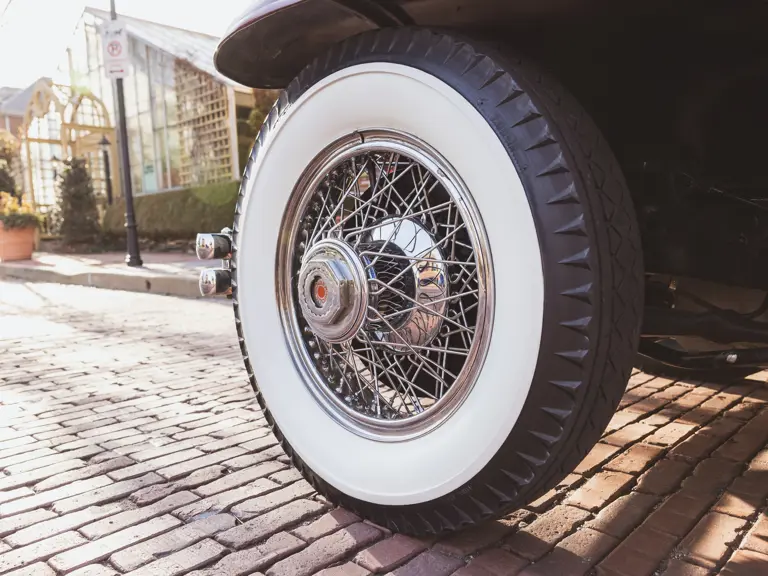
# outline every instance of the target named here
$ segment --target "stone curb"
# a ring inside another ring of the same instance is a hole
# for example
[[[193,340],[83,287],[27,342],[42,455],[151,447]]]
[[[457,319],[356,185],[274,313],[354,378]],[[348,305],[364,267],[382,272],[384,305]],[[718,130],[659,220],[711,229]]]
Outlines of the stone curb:
[[[107,289],[159,294],[183,297],[199,298],[198,278],[189,276],[161,275],[148,276],[103,272],[93,272],[73,274],[66,274],[55,270],[45,269],[35,266],[27,266],[15,264],[0,264],[0,278],[10,278],[35,282],[46,282],[64,284],[70,284]]]

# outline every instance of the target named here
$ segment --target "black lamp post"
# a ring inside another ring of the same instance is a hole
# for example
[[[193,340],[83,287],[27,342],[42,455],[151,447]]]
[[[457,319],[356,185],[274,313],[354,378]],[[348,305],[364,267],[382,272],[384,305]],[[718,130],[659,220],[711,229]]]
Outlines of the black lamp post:
[[[116,94],[118,109],[119,131],[119,142],[120,146],[123,190],[126,207],[126,221],[125,225],[127,234],[127,251],[126,262],[128,266],[139,267],[143,265],[140,255],[136,222],[135,218],[130,167],[130,160],[128,144],[128,136],[125,107],[123,79],[119,77],[116,81]],[[111,0],[110,4],[111,10],[111,20],[118,20],[115,6],[115,0]]]
[[[110,143],[105,134],[100,141],[99,145],[102,151],[103,157],[105,176],[105,180],[107,200],[108,205],[113,205],[113,191],[111,177],[111,171],[109,153],[109,149]]]

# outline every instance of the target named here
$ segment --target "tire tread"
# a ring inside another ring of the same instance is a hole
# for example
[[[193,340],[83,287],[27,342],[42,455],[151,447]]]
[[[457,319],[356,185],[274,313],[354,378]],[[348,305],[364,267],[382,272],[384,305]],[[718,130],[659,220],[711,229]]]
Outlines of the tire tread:
[[[232,264],[233,278],[233,303],[239,340],[249,378],[269,425],[294,465],[322,495],[392,529],[411,534],[439,533],[456,530],[510,510],[541,495],[570,473],[598,440],[622,396],[636,353],[642,307],[642,257],[639,236],[629,193],[616,160],[598,130],[579,105],[556,81],[519,59],[502,46],[481,47],[481,43],[430,30],[403,28],[368,32],[341,43],[308,65],[280,96],[263,124],[245,170],[235,215]],[[549,183],[549,196],[528,198],[562,223],[548,233],[577,247],[548,266],[559,267],[568,285],[558,285],[553,297],[567,298],[574,315],[554,323],[557,329],[554,359],[540,357],[536,376],[546,388],[537,399],[528,398],[520,418],[501,450],[471,482],[454,492],[424,505],[388,507],[374,506],[340,493],[310,470],[284,438],[267,407],[255,381],[242,334],[237,293],[237,258],[242,202],[258,153],[286,109],[313,83],[345,65],[345,53],[359,59],[398,61],[397,57],[418,56],[431,65],[447,67],[469,85],[483,102],[498,102],[490,106],[504,122],[494,127],[503,142],[525,140],[519,155],[510,153],[521,174]],[[538,376],[542,362],[557,363],[555,377]],[[549,160],[534,171],[534,164],[545,157]],[[546,118],[559,120],[557,127]],[[528,442],[522,449],[518,440]]]

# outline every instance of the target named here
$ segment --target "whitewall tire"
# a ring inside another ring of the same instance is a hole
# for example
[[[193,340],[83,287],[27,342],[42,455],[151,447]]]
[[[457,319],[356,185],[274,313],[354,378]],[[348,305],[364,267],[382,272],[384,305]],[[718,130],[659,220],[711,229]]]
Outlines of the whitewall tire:
[[[551,80],[536,83],[539,75],[523,65],[442,34],[406,29],[368,33],[339,45],[307,67],[285,91],[264,124],[246,169],[234,226],[233,283],[238,332],[252,384],[278,438],[303,474],[327,497],[393,529],[416,534],[450,531],[525,503],[561,479],[594,444],[618,402],[634,358],[641,299],[640,249],[629,197],[617,163],[582,110]],[[394,239],[408,219],[412,238],[432,242],[428,259],[418,265],[439,279],[419,283],[415,251]],[[460,362],[436,351],[441,346],[464,358]],[[365,220],[372,207],[391,215]],[[416,273],[416,285],[396,281]],[[427,198],[428,186],[444,196]],[[425,297],[422,285],[439,292]],[[565,120],[579,116],[575,129]]]

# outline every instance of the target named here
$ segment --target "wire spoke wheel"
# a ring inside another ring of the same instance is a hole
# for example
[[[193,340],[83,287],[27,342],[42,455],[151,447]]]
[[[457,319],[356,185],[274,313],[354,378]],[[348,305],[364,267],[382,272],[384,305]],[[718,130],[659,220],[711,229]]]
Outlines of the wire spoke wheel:
[[[231,271],[236,324],[246,368],[267,422],[299,471],[325,498],[389,529],[418,535],[447,533],[523,506],[557,485],[595,445],[620,400],[636,353],[642,305],[642,258],[631,198],[614,155],[588,115],[559,84],[530,63],[442,33],[418,29],[369,31],[333,47],[304,69],[287,88],[265,122],[246,169],[233,227]]]
[[[485,354],[493,316],[492,268],[487,240],[474,205],[462,182],[437,152],[413,138],[398,133],[378,131],[344,138],[318,155],[296,187],[283,229],[286,234],[278,260],[278,281],[284,323],[296,363],[304,369],[311,390],[335,419],[356,433],[381,440],[397,440],[411,437],[441,424],[469,393]]]

